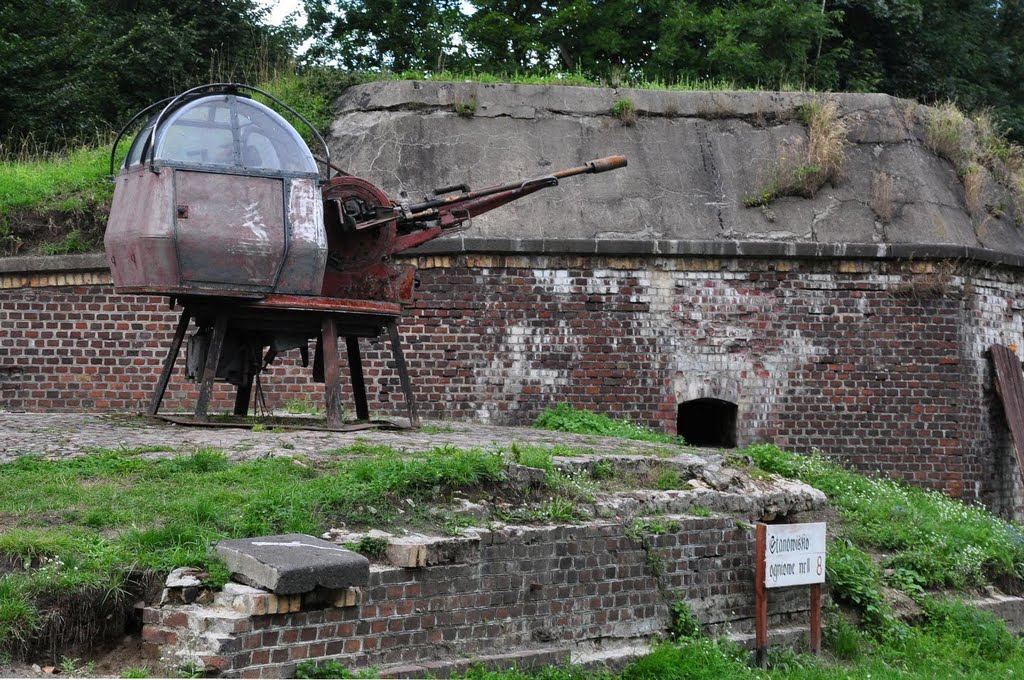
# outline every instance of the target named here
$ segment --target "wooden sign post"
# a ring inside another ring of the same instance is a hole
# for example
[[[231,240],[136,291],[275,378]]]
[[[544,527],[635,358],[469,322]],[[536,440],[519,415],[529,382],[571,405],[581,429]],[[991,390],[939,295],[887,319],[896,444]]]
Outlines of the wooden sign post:
[[[821,640],[821,589],[825,579],[826,523],[775,525],[758,523],[756,527],[755,584],[755,661],[760,668],[766,666],[767,642],[767,589],[810,584],[810,596],[810,646],[812,654],[820,654]]]

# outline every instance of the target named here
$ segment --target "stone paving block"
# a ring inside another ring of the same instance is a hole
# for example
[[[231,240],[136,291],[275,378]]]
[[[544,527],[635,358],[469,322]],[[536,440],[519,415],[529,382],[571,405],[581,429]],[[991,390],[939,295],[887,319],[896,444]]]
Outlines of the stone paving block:
[[[217,552],[238,580],[269,590],[278,595],[290,595],[308,592],[318,587],[336,589],[365,585],[369,577],[369,562],[365,557],[336,545],[311,536],[299,534],[281,535],[221,541],[217,546]],[[290,611],[298,610],[289,606]]]

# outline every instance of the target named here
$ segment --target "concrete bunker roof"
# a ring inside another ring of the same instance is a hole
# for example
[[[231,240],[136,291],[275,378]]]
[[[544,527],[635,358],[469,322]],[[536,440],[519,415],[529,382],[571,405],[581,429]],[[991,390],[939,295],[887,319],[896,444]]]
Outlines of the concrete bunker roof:
[[[1024,238],[1007,206],[1006,189],[983,167],[979,197],[967,196],[957,168],[926,145],[928,119],[934,109],[883,94],[817,94],[793,92],[705,92],[386,80],[350,88],[336,102],[337,115],[328,142],[340,165],[396,194],[403,189],[416,196],[438,186],[465,182],[477,186],[529,175],[598,155],[621,153],[630,159],[628,170],[557,188],[480,218],[463,234],[429,243],[421,252],[504,252],[854,258],[938,258],[973,259],[1024,267]],[[839,122],[846,128],[845,159],[840,176],[808,196],[780,196],[764,206],[746,207],[744,199],[771,186],[808,163],[809,130],[800,118],[806,104],[826,98],[836,102]],[[630,99],[638,116],[631,126],[612,115],[613,105],[620,99]]]

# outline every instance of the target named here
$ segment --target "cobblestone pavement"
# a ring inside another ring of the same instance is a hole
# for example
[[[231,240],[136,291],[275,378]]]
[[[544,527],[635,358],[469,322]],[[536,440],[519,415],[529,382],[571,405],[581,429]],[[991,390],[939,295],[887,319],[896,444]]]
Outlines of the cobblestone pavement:
[[[684,452],[679,447],[621,439],[570,434],[518,427],[506,427],[463,422],[431,422],[423,430],[389,430],[373,429],[354,432],[335,432],[311,430],[254,431],[250,428],[184,426],[136,415],[66,413],[15,413],[0,411],[0,463],[7,463],[22,455],[39,455],[53,459],[84,455],[99,449],[156,446],[171,447],[173,451],[145,454],[155,457],[189,453],[197,448],[210,447],[220,449],[236,460],[301,454],[313,457],[357,443],[381,444],[412,452],[423,451],[448,444],[460,448],[507,448],[513,443],[554,445],[560,444],[597,453],[662,454]]]

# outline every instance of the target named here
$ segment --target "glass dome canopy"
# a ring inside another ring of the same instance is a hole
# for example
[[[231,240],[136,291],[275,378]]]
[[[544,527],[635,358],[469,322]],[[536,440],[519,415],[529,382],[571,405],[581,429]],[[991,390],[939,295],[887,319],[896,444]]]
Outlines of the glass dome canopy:
[[[162,105],[161,110],[149,119],[135,138],[122,165],[123,170],[141,165],[182,167],[242,174],[301,176],[319,176],[315,160],[304,140],[282,116],[263,104],[238,93],[238,88],[257,90],[241,85],[211,85],[196,89],[157,104],[138,114],[134,120]],[[220,91],[213,95],[201,91],[219,87]],[[313,129],[314,133],[326,150],[322,137]],[[301,116],[285,105],[280,104],[304,121]]]

